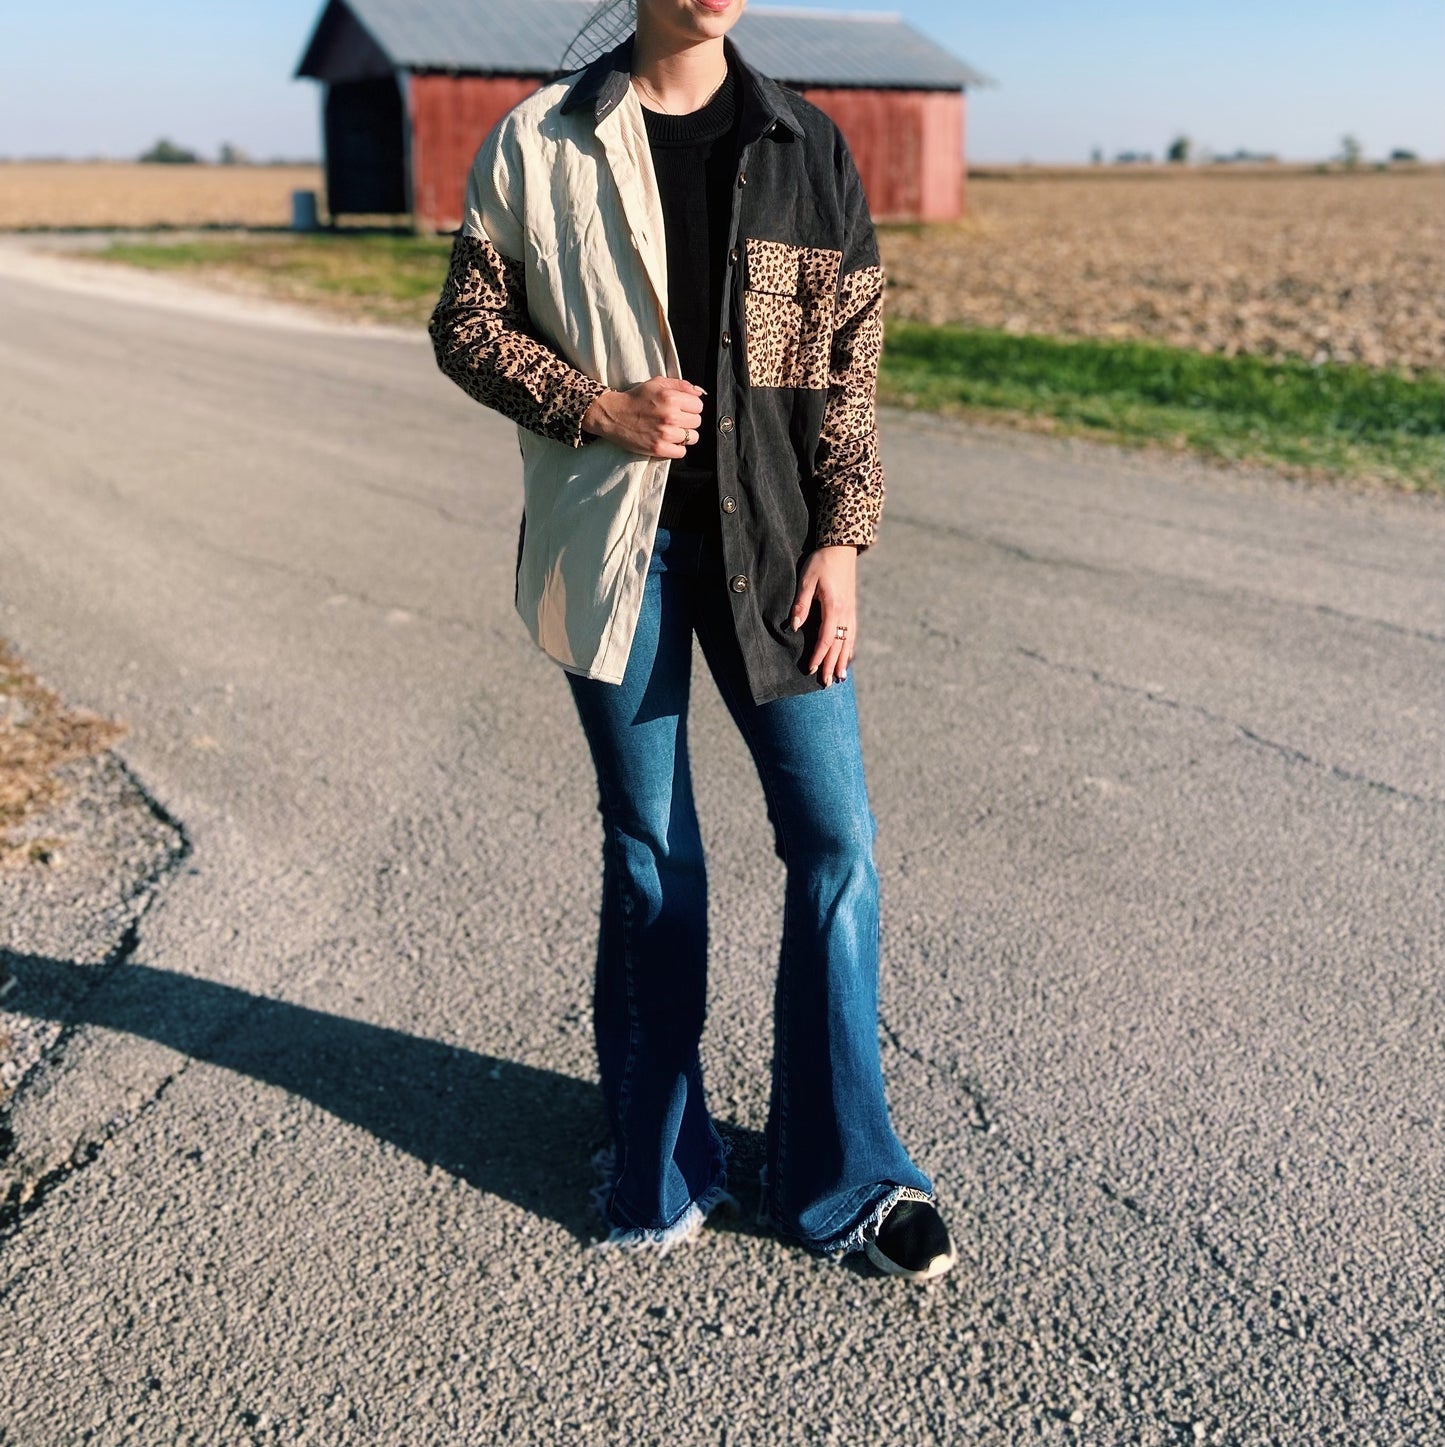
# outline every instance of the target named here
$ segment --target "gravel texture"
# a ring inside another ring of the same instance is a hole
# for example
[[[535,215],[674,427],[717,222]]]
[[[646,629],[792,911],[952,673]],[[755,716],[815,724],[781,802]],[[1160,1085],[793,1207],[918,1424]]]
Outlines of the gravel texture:
[[[922,1291],[788,1250],[752,1225],[781,884],[756,775],[700,668],[690,729],[714,920],[704,1079],[735,1150],[742,1207],[663,1259],[595,1250],[591,1160],[603,1134],[587,1016],[601,844],[585,746],[558,671],[532,648],[510,606],[518,503],[516,432],[444,383],[422,343],[79,291],[0,273],[0,398],[0,628],[68,699],[130,722],[120,756],[188,843],[103,979],[92,973],[127,927],[119,904],[83,951],[61,925],[24,940],[12,1010],[64,1023],[65,1047],[32,1073],[10,1109],[17,1155],[52,1163],[46,1187],[0,1245],[2,1436],[25,1447],[628,1441],[1145,1444],[1424,1447],[1438,1440],[1445,1392],[1439,862],[1444,808],[1442,508],[892,413],[882,423],[891,494],[879,545],[864,559],[857,687],[884,892],[883,1043],[898,1130],[934,1179],[962,1252],[957,1270]],[[159,863],[177,848],[165,829],[130,857]],[[121,873],[102,899],[139,898]]]
[[[30,1206],[41,1183],[66,1162],[65,1152],[49,1148],[28,1153],[17,1148],[6,1107],[27,1080],[62,1049],[67,1028],[59,1011],[40,1015],[28,1007],[24,985],[43,974],[64,971],[68,983],[61,1002],[67,1012],[79,1010],[86,994],[129,956],[139,923],[159,886],[187,853],[184,831],[145,792],[117,754],[105,753],[63,765],[58,772],[65,790],[59,802],[18,831],[18,836],[43,835],[61,841],[45,859],[0,871],[0,980],[12,986],[0,1000],[0,1234],[13,1223],[15,1211]]]

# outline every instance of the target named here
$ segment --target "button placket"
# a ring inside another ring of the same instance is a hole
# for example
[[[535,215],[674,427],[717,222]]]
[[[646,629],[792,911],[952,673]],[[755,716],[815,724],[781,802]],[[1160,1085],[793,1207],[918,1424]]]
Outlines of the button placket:
[[[724,279],[723,313],[720,319],[720,341],[723,351],[731,352],[735,337],[733,310],[741,280],[738,270],[743,258],[740,237],[746,228],[745,212],[746,162],[749,146],[741,156],[729,223],[728,271]],[[735,429],[735,409],[737,398],[733,396],[734,376],[731,364],[719,365],[718,432],[730,438]],[[748,528],[744,520],[735,527],[723,527],[723,551],[734,567],[748,559],[738,554],[747,542]],[[718,450],[718,479],[724,489],[736,488],[736,448],[729,446]],[[748,573],[738,572],[728,576],[727,588],[742,603],[752,586]],[[734,491],[724,491],[720,501],[721,512],[730,516],[739,513],[740,503]]]

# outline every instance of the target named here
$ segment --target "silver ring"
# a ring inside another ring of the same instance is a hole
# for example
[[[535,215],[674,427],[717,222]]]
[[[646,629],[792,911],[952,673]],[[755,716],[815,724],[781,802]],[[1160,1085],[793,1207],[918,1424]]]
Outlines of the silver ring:
[[[847,632],[847,625],[836,625],[835,632],[835,638],[841,639],[846,638]]]

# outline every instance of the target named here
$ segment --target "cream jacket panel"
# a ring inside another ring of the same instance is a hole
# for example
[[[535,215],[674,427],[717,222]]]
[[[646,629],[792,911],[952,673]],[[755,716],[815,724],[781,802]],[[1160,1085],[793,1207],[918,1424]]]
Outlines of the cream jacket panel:
[[[526,99],[501,120],[482,146],[469,173],[463,234],[489,243],[505,257],[524,265],[527,305],[536,334],[570,364],[613,390],[623,390],[657,375],[681,375],[666,316],[666,257],[663,215],[641,107],[632,89],[599,123],[587,109],[564,115],[560,108],[569,84],[555,82]],[[636,625],[669,464],[628,452],[601,438],[573,448],[518,426],[524,462],[524,531],[517,575],[516,606],[538,647],[567,668],[609,682],[621,682]]]

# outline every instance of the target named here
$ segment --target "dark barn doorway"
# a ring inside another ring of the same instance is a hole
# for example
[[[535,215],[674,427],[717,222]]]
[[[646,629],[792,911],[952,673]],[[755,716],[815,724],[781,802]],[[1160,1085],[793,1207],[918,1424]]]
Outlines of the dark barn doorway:
[[[342,214],[360,215],[405,213],[411,211],[406,182],[405,134],[401,91],[394,75],[375,78],[337,82],[328,87],[324,113],[327,201],[332,218]]]

